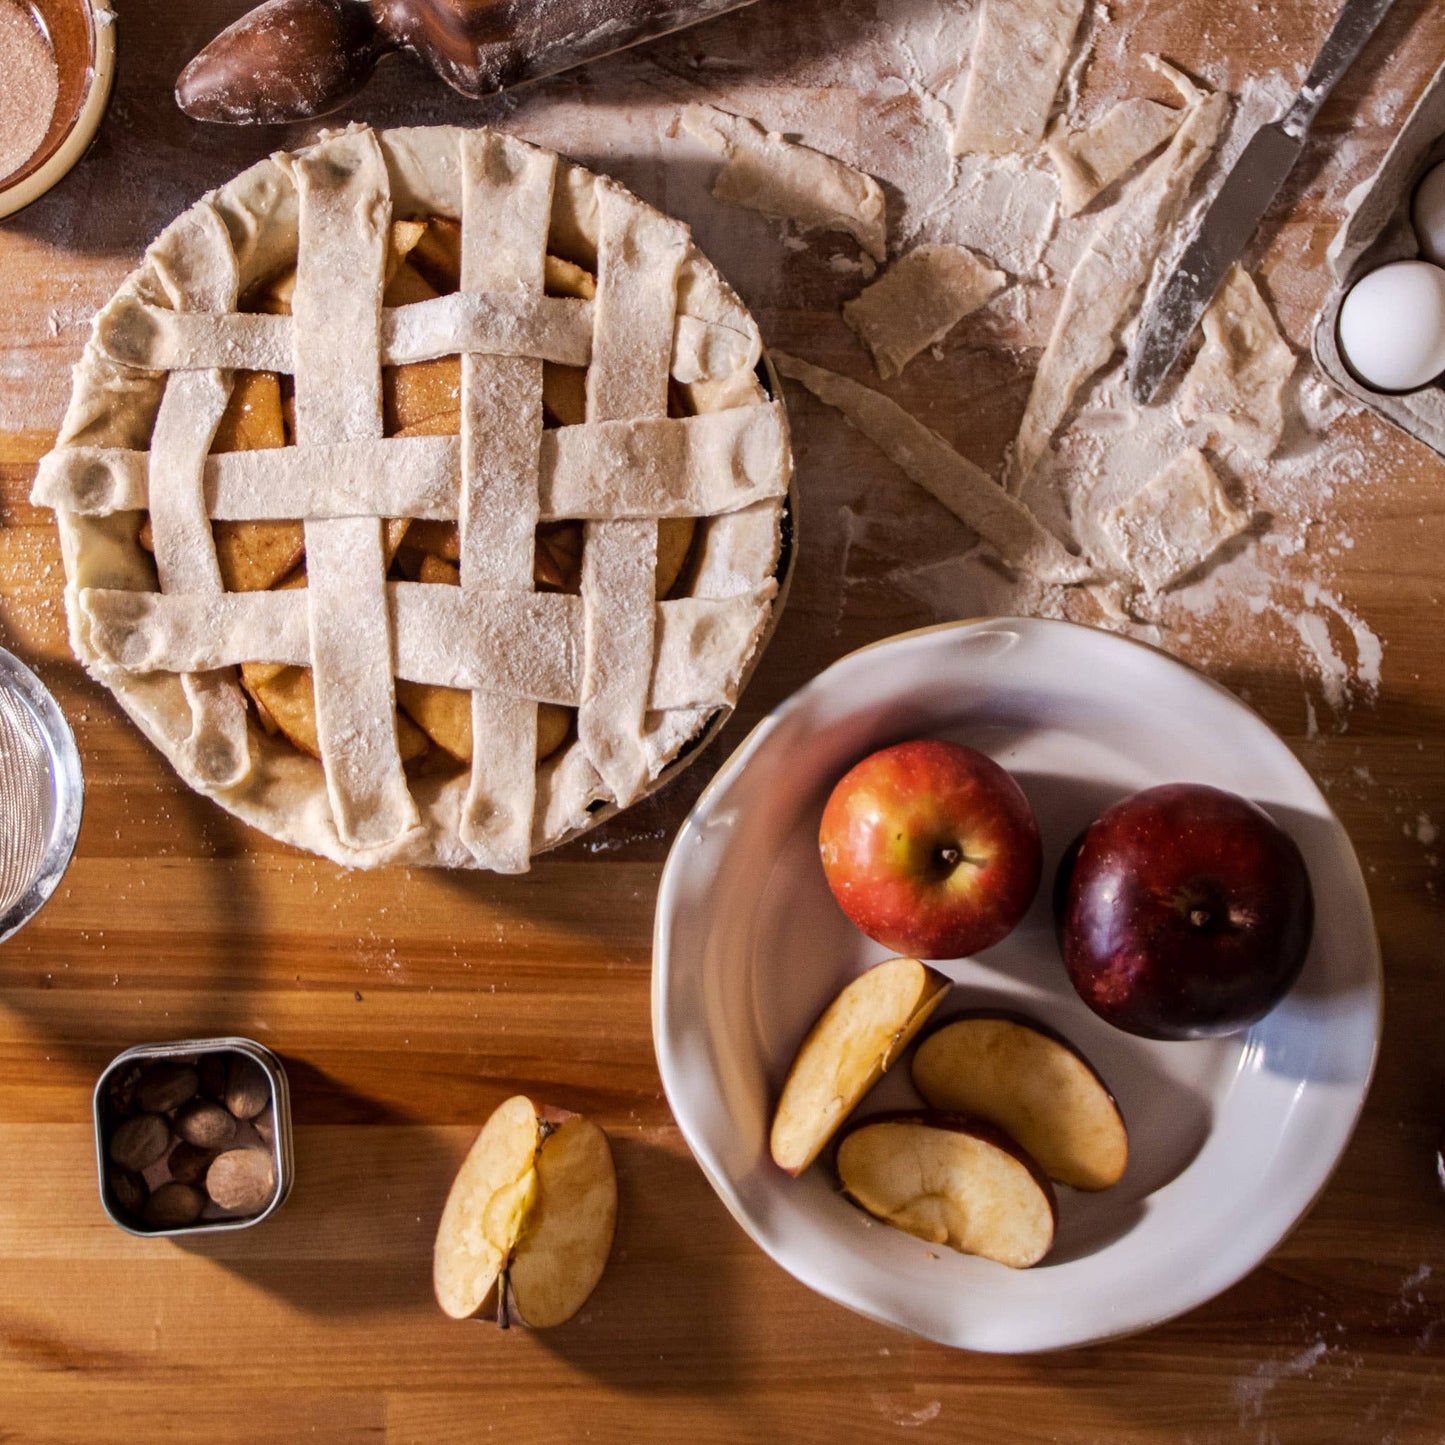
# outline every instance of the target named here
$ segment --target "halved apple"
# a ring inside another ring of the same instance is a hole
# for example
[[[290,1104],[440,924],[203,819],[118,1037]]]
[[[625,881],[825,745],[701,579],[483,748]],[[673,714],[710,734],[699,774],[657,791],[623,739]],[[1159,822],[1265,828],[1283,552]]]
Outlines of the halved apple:
[[[488,1120],[456,1175],[441,1218],[434,1249],[434,1289],[442,1310],[452,1318],[467,1319],[492,1310],[504,1329],[514,1314],[523,1323],[540,1329],[564,1323],[580,1309],[601,1278],[612,1245],[617,1209],[616,1175],[606,1135],[598,1126],[580,1115],[538,1109],[520,1094],[504,1102]]]
[[[941,1026],[920,1045],[912,1060],[912,1082],[931,1108],[980,1117],[1002,1128],[1024,1148],[1053,1180],[1086,1191],[1107,1189],[1121,1179],[1128,1161],[1128,1134],[1116,1102],[1096,1071],[1070,1043],[1026,1020],[993,1015],[959,1017]]]
[[[884,1115],[858,1124],[841,1140],[837,1158],[838,1176],[846,1194],[871,1216],[929,1242],[1020,1269],[1037,1264],[1053,1246],[1058,1210],[1050,1183],[1031,1158],[1005,1135],[982,1121],[941,1114]]]
[[[950,987],[949,978],[912,958],[894,958],[874,966],[843,989],[809,1031],[795,1057],[779,1099],[772,1126],[770,1144],[773,1160],[790,1174],[798,1175],[812,1163],[857,1104],[879,1079],[942,1000]]]

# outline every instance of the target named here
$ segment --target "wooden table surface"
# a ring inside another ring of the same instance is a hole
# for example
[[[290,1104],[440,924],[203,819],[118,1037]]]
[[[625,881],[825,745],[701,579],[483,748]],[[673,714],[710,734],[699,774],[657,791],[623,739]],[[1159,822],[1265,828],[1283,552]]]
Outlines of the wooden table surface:
[[[1050,1357],[1007,1359],[949,1353],[849,1315],[795,1284],[746,1239],[708,1188],[672,1123],[653,1062],[648,1003],[652,904],[669,840],[707,778],[759,715],[844,651],[940,615],[850,563],[842,482],[825,462],[845,454],[897,499],[895,524],[925,552],[942,516],[833,418],[799,407],[804,550],[790,607],[735,720],[702,761],[664,794],[514,879],[401,870],[353,874],[260,837],[188,791],[68,653],[60,561],[49,517],[26,500],[35,465],[52,437],[89,316],[170,216],[253,158],[302,134],[197,128],[176,113],[168,89],[183,60],[242,5],[125,0],[118,89],[98,144],[57,192],[0,227],[0,641],[38,668],[75,726],[88,783],[84,828],[69,876],[42,915],[0,951],[0,1440],[15,1441],[572,1440],[809,1441],[869,1439],[1108,1441],[1438,1441],[1445,1437],[1445,1209],[1431,1154],[1445,1115],[1441,868],[1430,830],[1445,814],[1441,626],[1445,568],[1445,465],[1357,415],[1338,423],[1383,465],[1369,485],[1340,485],[1330,506],[1356,540],[1330,584],[1385,642],[1380,694],[1307,737],[1304,702],[1318,686],[1265,632],[1163,640],[1248,696],[1288,738],[1340,811],[1366,867],[1387,963],[1386,1037],[1368,1108],[1334,1181],[1297,1231],[1246,1280],[1185,1318],[1136,1338]],[[261,1039],[285,1056],[294,1094],[298,1186],[280,1215],[257,1231],[184,1245],[128,1238],[106,1222],[97,1199],[89,1107],[94,1078],[115,1052],[142,1040],[234,1033]],[[454,1165],[492,1106],[518,1089],[595,1115],[613,1138],[622,1190],[618,1238],[607,1276],[579,1320],[546,1335],[446,1322],[430,1299],[432,1232]],[[754,94],[787,84],[793,56],[934,0],[764,0],[756,9],[529,94],[519,105],[468,106],[399,64],[350,111],[376,122],[498,118],[541,134],[551,107],[675,102],[721,53]],[[1324,118],[1310,157],[1268,233],[1264,260],[1299,348],[1326,285],[1318,268],[1347,186],[1364,177],[1445,50],[1445,14],[1433,0],[1404,0]],[[1295,78],[1326,28],[1335,0],[1239,7],[1227,0],[1119,0],[1136,41],[1226,85],[1281,65]],[[835,319],[837,298],[781,250],[778,285],[747,294],[771,340],[841,366],[850,341]],[[894,392],[940,426],[950,404],[923,362]],[[990,420],[1002,445],[1023,404],[1027,373],[1002,388]],[[663,160],[625,176],[666,200]],[[1089,69],[1086,85],[1108,87],[1122,62],[1114,50]]]

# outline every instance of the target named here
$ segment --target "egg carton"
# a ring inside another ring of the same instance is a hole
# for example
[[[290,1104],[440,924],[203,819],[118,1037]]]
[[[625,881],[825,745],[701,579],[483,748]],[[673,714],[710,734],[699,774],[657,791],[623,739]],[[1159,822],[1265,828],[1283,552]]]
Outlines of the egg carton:
[[[1367,273],[1384,264],[1419,257],[1420,250],[1410,218],[1411,199],[1418,182],[1433,165],[1445,159],[1445,67],[1441,65],[1412,111],[1377,172],[1351,195],[1348,215],[1327,251],[1327,263],[1336,284],[1316,325],[1313,340],[1313,356],[1335,386],[1445,457],[1445,389],[1437,382],[1412,393],[1382,393],[1364,386],[1350,373],[1339,350],[1337,325],[1340,308],[1349,289]]]

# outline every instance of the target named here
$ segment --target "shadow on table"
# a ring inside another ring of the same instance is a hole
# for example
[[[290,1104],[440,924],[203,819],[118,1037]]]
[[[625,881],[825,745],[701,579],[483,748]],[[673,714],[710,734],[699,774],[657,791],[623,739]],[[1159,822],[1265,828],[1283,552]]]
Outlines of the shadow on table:
[[[417,1310],[431,1304],[430,1245],[440,1201],[458,1162],[456,1143],[448,1131],[423,1127],[416,1117],[349,1087],[304,1060],[284,1058],[294,1109],[301,1119],[324,1117],[326,1126],[305,1125],[294,1129],[294,1191],[273,1217],[250,1230],[172,1239],[187,1254],[207,1258],[298,1310],[317,1316],[351,1317]]]
[[[690,1157],[635,1138],[617,1137],[612,1140],[619,1181],[618,1230],[606,1273],[590,1300],[571,1323],[536,1335],[540,1345],[610,1388],[646,1394],[731,1394],[740,1387],[740,1363],[756,1344],[738,1267],[750,1245],[732,1226]]]

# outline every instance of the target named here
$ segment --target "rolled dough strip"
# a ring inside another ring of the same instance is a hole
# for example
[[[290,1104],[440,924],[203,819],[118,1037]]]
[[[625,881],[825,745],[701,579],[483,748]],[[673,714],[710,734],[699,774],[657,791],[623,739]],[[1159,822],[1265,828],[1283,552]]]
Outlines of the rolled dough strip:
[[[984,0],[967,79],[951,142],[954,155],[975,152],[998,155],[1033,151],[1042,141],[1058,87],[1067,66],[1074,36],[1084,9],[1084,0]]]
[[[761,403],[683,418],[588,423],[546,430],[540,440],[540,521],[722,515],[786,493],[790,472],[785,416],[779,403]],[[204,459],[204,513],[215,520],[318,519],[356,515],[454,521],[460,513],[457,484],[462,442],[457,436],[403,437],[215,454]],[[38,504],[94,516],[148,507],[147,452],[118,448],[76,447],[52,452],[43,460],[34,491]]]
[[[1117,104],[1092,125],[1076,132],[1057,127],[1046,146],[1059,178],[1061,211],[1071,217],[1085,208],[1095,198],[1176,133],[1185,111],[1145,98],[1130,98]]]
[[[532,357],[471,354],[462,356],[460,586],[466,594],[500,588],[526,595],[532,592],[543,420],[543,362]],[[460,141],[463,202],[460,294],[496,290],[536,304],[543,298],[546,240],[552,205],[556,157],[493,132],[468,132]],[[478,689],[471,696],[471,735],[487,744],[474,747],[467,792],[460,811],[459,835],[481,865],[506,874],[528,870],[536,775],[537,707],[530,699]],[[525,652],[518,659],[525,668],[535,661]]]
[[[592,764],[622,807],[640,793],[649,776],[643,738],[649,679],[653,668],[658,524],[654,519],[585,522],[580,586],[587,620],[584,685],[577,721],[578,737]],[[615,186],[602,186],[598,193],[600,227],[597,300],[592,362],[586,377],[586,417],[589,422],[662,419],[667,415],[670,338],[676,310],[677,278],[690,241],[685,226],[652,212]]]
[[[1250,514],[1234,505],[1201,451],[1192,449],[1181,453],[1131,498],[1102,519],[1103,530],[1127,566],[1150,593],[1160,592],[1199,568],[1225,544],[1249,526]]]
[[[387,583],[388,606],[398,645],[397,674],[405,680],[437,686],[486,689],[519,699],[576,707],[583,696],[585,629],[582,599],[563,594],[469,591],[445,585]],[[78,601],[92,628],[99,657],[107,663],[135,673],[204,671],[246,661],[268,661],[303,667],[311,661],[306,590],[202,595],[84,589]],[[731,705],[736,701],[741,675],[766,622],[777,584],[772,581],[734,597],[672,599],[653,604],[656,645],[646,701],[654,711]]]
[[[230,397],[233,379],[226,371],[206,370],[170,376],[160,404],[151,441],[148,476],[155,561],[162,592],[216,594],[224,590],[204,500],[204,469],[207,454]],[[190,314],[224,313],[236,304],[238,268],[228,231],[215,209],[203,203],[170,226],[152,250],[172,301]],[[244,781],[251,767],[244,698],[233,672],[198,671],[184,674],[180,682],[191,707],[191,730],[182,748],[189,771],[207,787],[229,787]]]
[[[1220,438],[1228,440],[1259,460],[1267,459],[1278,446],[1283,430],[1283,391],[1296,366],[1296,356],[1281,335],[1268,306],[1250,275],[1237,264],[1202,318],[1205,341],[1180,390],[1180,412],[1186,420],[1206,422]]]
[[[683,110],[683,126],[726,159],[713,187],[713,194],[723,201],[759,212],[769,218],[794,222],[804,231],[821,229],[847,232],[879,262],[886,257],[886,206],[883,192],[875,178],[825,153],[788,140],[778,133],[767,131],[755,121],[706,106],[692,104]]]
[[[844,319],[869,349],[880,377],[887,379],[898,375],[913,357],[945,336],[963,318],[987,302],[1007,282],[1004,273],[989,268],[973,252],[962,246],[925,244],[915,248],[897,260],[883,276],[842,307]]]
[[[294,297],[297,448],[382,437],[382,411],[379,337],[384,270],[391,218],[388,173],[374,132],[349,130],[289,159],[300,202],[297,283]],[[346,845],[361,849],[389,846],[421,825],[402,765],[398,748],[381,523],[374,518],[346,518],[305,523],[311,654],[320,753],[337,833]]]
[[[518,296],[501,293],[458,292],[382,311],[382,364],[401,365],[466,352],[527,355],[568,365],[584,366],[590,361],[592,338],[591,302],[571,298]],[[245,369],[293,372],[295,323],[291,317],[247,313],[214,315],[174,311],[126,295],[113,301],[96,320],[96,343],[106,357],[121,364],[150,370]],[[674,322],[672,373],[678,381],[724,380],[743,368],[751,370],[761,353],[758,336],[730,325],[679,314]]]
[[[770,354],[780,373],[803,384],[814,396],[837,409],[917,484],[925,489],[980,536],[1008,565],[1048,583],[1066,585],[1081,582],[1094,574],[1086,560],[1071,555],[1057,538],[1046,530],[1023,504],[1006,493],[988,475],[949,446],[937,434],[880,393],[844,377],[775,350]]]
[[[1100,220],[1088,249],[1072,273],[1048,344],[1037,371],[1015,449],[1009,488],[1016,493],[1032,474],[1084,383],[1111,359],[1120,332],[1145,283],[1194,180],[1215,146],[1230,103],[1225,93],[1205,94],[1170,66],[1163,69],[1192,103],[1167,150],[1133,181],[1117,205]]]

